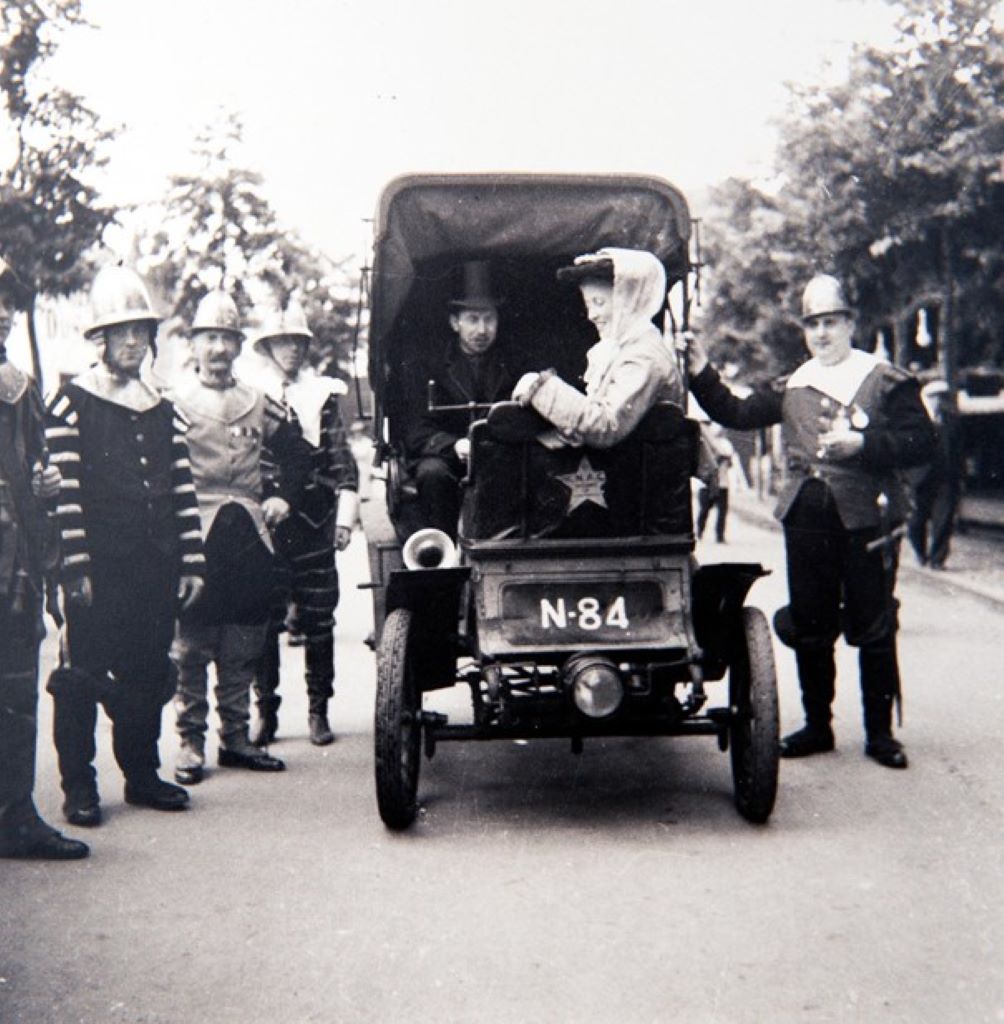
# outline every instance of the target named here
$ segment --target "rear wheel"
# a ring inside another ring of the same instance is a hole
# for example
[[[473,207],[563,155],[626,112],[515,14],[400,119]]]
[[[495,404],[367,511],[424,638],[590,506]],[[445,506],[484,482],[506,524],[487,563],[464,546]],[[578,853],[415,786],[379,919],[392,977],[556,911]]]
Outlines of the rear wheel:
[[[770,816],[776,799],[779,759],[779,729],[776,675],[770,631],[765,616],[758,608],[744,607],[742,611],[741,630],[735,638],[729,672],[730,701],[734,714],[729,735],[735,804],[741,815],[751,822],[764,823]]]
[[[411,826],[417,812],[417,787],[419,774],[421,742],[421,692],[415,677],[415,668],[409,656],[409,636],[412,618],[410,610],[398,608],[391,612],[384,624],[377,653],[377,682],[375,716],[375,766],[377,799],[380,816],[389,829],[401,830]]]

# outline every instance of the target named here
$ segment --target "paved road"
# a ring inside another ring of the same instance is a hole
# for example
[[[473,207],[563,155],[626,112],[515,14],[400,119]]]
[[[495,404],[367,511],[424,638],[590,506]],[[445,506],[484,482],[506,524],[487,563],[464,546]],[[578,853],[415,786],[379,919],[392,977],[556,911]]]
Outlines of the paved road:
[[[307,744],[297,651],[288,651],[281,741],[274,748],[290,765],[280,777],[218,769],[194,791],[191,811],[174,816],[124,807],[104,725],[99,766],[108,823],[92,834],[92,859],[64,865],[0,862],[0,1020],[7,1024],[309,1024],[313,1022],[870,1022],[961,1024],[1004,1020],[1004,871],[1002,863],[1004,693],[1000,662],[1003,610],[966,596],[951,597],[916,575],[905,581],[902,642],[907,694],[903,735],[913,763],[907,773],[885,771],[863,757],[852,653],[842,654],[836,754],[784,765],[778,807],[768,827],[749,826],[732,809],[728,762],[710,739],[596,741],[574,758],[562,742],[444,745],[422,772],[423,811],[413,832],[398,836],[382,829],[373,799],[371,737],[373,659],[362,643],[370,622],[349,580],[364,573],[365,553],[358,537],[345,560],[335,746],[321,751]],[[730,545],[705,545],[703,560],[727,556],[781,567],[779,536],[734,520]],[[40,805],[58,821],[54,757],[43,741],[39,762]],[[796,725],[799,705],[789,656],[778,650],[784,725]],[[781,572],[757,584],[752,599],[771,613],[784,594]],[[463,694],[451,692],[436,699],[462,707]],[[174,755],[167,714],[164,753]]]

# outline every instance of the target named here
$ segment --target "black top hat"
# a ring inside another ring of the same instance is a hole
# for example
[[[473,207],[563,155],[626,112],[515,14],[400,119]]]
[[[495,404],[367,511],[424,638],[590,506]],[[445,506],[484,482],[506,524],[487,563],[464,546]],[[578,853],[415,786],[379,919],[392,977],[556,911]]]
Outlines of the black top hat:
[[[459,295],[449,301],[451,309],[497,307],[505,301],[495,293],[492,287],[489,263],[485,261],[467,261],[462,266],[462,282]]]
[[[614,264],[612,259],[604,256],[586,259],[569,266],[559,268],[556,273],[557,279],[561,282],[579,284],[585,280],[596,280],[612,284],[614,280]]]

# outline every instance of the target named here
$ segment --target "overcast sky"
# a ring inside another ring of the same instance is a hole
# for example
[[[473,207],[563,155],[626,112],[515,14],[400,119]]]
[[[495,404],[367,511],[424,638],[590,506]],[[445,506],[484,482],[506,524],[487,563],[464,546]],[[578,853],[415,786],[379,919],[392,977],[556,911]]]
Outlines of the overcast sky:
[[[221,106],[240,113],[247,129],[243,163],[265,175],[268,196],[283,221],[336,257],[361,252],[381,187],[396,174],[418,171],[622,171],[658,174],[692,194],[731,175],[767,175],[775,143],[772,122],[785,108],[785,82],[841,77],[852,41],[888,42],[894,11],[882,0],[760,0],[502,0],[144,0],[84,0],[85,14],[97,28],[66,33],[51,72],[62,85],[84,95],[109,123],[122,125],[102,187],[115,202],[143,201],[161,196],[167,175],[187,168],[192,138]]]

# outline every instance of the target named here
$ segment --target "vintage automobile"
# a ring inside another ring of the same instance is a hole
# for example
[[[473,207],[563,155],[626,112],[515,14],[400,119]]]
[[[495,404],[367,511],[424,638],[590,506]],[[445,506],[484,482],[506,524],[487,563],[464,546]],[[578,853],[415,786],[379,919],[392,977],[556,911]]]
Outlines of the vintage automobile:
[[[574,753],[591,737],[709,735],[730,752],[735,806],[750,822],[766,822],[775,803],[779,751],[776,683],[770,632],[762,611],[744,605],[749,588],[766,571],[758,564],[696,565],[689,484],[696,465],[699,427],[674,405],[657,405],[627,439],[607,450],[569,447],[551,451],[536,440],[544,421],[512,403],[470,408],[470,456],[457,546],[438,531],[413,531],[414,492],[403,443],[409,413],[402,400],[404,380],[446,336],[446,311],[455,269],[465,260],[489,261],[507,296],[499,332],[520,370],[556,366],[568,381],[583,370],[585,350],[597,340],[575,288],[559,287],[554,275],[577,255],[610,246],[649,250],[661,260],[670,286],[661,326],[683,327],[689,302],[691,221],[684,197],[664,180],[643,176],[408,175],[387,185],[378,208],[372,271],[370,361],[378,467],[384,468],[386,508],[371,500],[366,519],[376,623],[377,687],[375,718],[376,795],[381,818],[390,829],[406,829],[416,817],[420,759],[448,740],[567,738]],[[460,683],[469,687],[473,708],[465,721],[423,707],[424,694]],[[429,402],[436,408],[435,381],[429,384]]]

